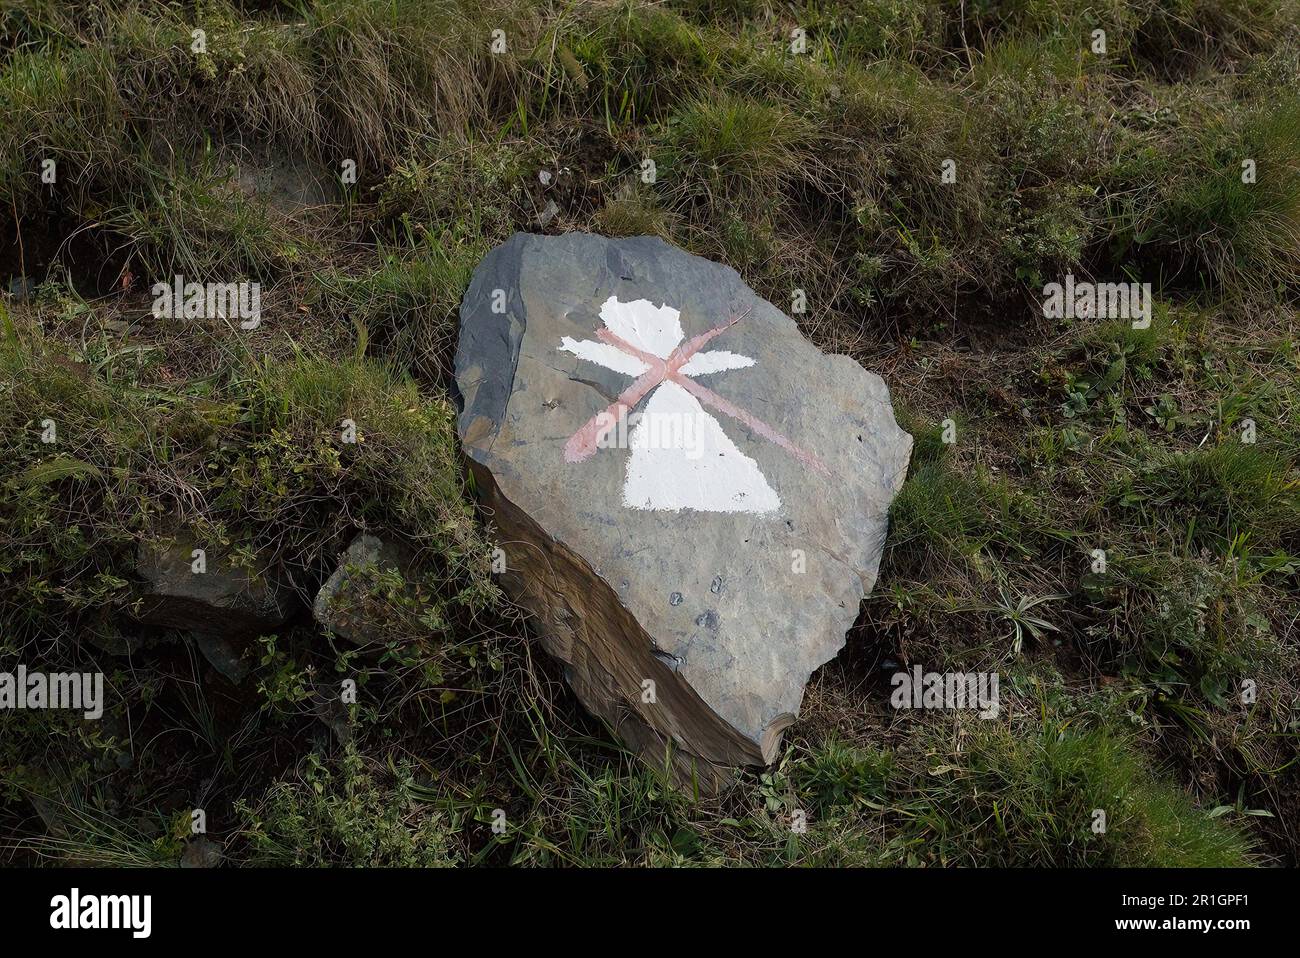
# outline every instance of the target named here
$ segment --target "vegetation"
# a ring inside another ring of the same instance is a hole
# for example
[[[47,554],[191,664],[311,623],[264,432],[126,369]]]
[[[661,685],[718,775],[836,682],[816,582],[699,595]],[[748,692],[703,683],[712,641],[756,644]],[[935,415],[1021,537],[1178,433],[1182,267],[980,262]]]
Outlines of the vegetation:
[[[504,0],[0,0],[0,564],[0,665],[105,673],[104,719],[51,710],[0,713],[0,861],[175,864],[188,852],[195,807],[227,863],[322,865],[566,864],[1294,865],[1300,852],[1300,337],[1300,9],[1294,0],[982,0],[523,2]],[[459,299],[479,258],[514,231],[654,234],[729,265],[782,309],[803,289],[805,335],[883,375],[916,446],[878,583],[841,655],[815,675],[778,763],[710,796],[672,785],[582,711],[490,574],[494,532],[475,511],[456,445],[449,377]],[[136,551],[181,528],[237,567],[274,555],[306,603],[359,528],[399,541],[416,556],[418,587],[358,578],[349,599],[389,610],[382,644],[361,650],[318,629],[307,611],[242,651],[251,675],[237,684],[212,666],[192,635],[132,623]],[[911,667],[1001,674],[1001,716],[890,707],[890,674]],[[1153,284],[1152,323],[1043,316],[1043,286],[1065,277]],[[261,323],[154,317],[154,283],[260,281]],[[321,704],[345,678],[359,687],[342,716]]]

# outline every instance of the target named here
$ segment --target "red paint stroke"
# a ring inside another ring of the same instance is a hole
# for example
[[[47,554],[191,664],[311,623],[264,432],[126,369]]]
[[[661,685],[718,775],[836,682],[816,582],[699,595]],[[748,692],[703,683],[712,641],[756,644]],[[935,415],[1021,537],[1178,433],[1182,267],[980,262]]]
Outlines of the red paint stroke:
[[[668,378],[693,394],[700,401],[737,420],[762,437],[784,449],[800,462],[828,477],[830,472],[823,462],[813,454],[802,449],[761,420],[686,376],[677,374]]]
[[[803,464],[825,475],[831,474],[817,456],[800,448],[769,425],[693,380],[679,370],[697,353],[713,339],[739,322],[748,314],[747,310],[740,315],[681,344],[665,359],[635,347],[604,326],[596,332],[597,337],[645,363],[650,368],[625,389],[611,405],[594,416],[566,442],[564,451],[565,461],[573,463],[584,461],[595,454],[602,439],[651,391],[666,380],[683,387],[703,403],[739,421],[752,431],[785,450]]]

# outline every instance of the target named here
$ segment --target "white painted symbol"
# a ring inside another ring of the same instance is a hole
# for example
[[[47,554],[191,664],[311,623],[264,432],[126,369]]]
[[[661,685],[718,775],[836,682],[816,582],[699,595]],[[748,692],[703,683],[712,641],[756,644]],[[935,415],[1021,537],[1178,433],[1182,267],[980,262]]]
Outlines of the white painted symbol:
[[[627,507],[643,510],[767,513],[780,509],[781,502],[753,459],[743,454],[693,393],[691,378],[753,366],[753,358],[722,350],[700,351],[686,344],[678,309],[640,299],[625,303],[612,296],[601,305],[602,342],[564,337],[559,349],[652,386],[646,406],[629,439],[630,453],[622,498]],[[638,404],[643,394],[634,382],[614,406],[622,407],[597,425],[600,416],[571,439],[565,457],[574,463],[591,456],[599,437],[615,427],[616,421]],[[680,442],[651,441],[666,435],[682,437]],[[666,423],[677,424],[678,428],[664,428]]]

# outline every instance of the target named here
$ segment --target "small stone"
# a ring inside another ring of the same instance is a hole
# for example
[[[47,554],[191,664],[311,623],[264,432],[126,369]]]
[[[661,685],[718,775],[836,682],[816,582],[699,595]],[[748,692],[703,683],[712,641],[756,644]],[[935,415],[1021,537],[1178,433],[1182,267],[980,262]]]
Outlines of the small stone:
[[[27,302],[33,298],[37,287],[36,281],[32,277],[18,276],[11,279],[9,283],[8,294],[17,302]]]
[[[210,868],[217,867],[222,861],[222,846],[218,843],[209,839],[202,835],[198,835],[191,838],[186,842],[180,863],[181,868]]]
[[[407,596],[413,596],[409,583],[410,556],[406,550],[363,532],[352,541],[341,557],[335,570],[319,591],[313,604],[313,616],[323,628],[355,644],[382,643],[394,625],[392,608],[371,602],[368,586],[379,575],[396,571],[408,585]]]
[[[232,684],[240,684],[247,676],[251,668],[251,663],[229,638],[204,632],[195,632],[192,639],[209,663]]]

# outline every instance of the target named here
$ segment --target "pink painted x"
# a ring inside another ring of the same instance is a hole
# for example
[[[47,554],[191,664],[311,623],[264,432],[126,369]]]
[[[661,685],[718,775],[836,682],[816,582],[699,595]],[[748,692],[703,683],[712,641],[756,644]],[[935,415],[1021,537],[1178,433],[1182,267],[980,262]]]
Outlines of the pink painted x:
[[[565,461],[580,462],[594,456],[602,439],[653,389],[664,382],[672,382],[687,390],[701,402],[737,420],[754,432],[784,449],[802,463],[825,475],[830,471],[815,455],[800,448],[767,424],[710,390],[700,385],[681,371],[682,367],[710,341],[736,324],[748,314],[748,311],[681,344],[665,359],[635,347],[607,328],[597,330],[598,338],[643,362],[650,368],[627,387],[610,406],[594,416],[568,440],[565,446]]]

